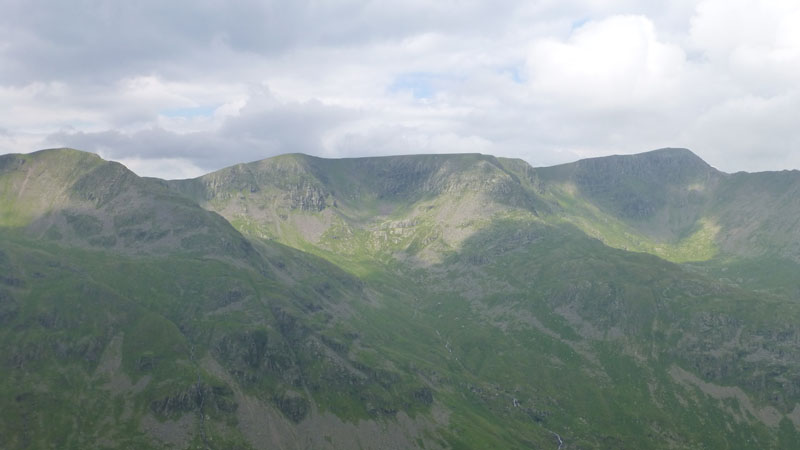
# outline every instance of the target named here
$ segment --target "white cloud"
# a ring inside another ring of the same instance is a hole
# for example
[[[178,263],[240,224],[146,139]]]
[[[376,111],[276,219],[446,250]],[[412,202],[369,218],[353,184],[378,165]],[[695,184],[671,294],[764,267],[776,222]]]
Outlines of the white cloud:
[[[643,16],[614,16],[601,21],[586,23],[576,30],[566,42],[550,39],[536,41],[532,44],[527,63],[529,82],[535,96],[547,98],[554,102],[578,102],[582,109],[614,109],[630,107],[644,107],[654,103],[668,101],[681,93],[686,75],[685,55],[680,47],[658,41],[653,23]]]
[[[800,90],[785,95],[769,98],[759,97],[750,95],[729,100],[713,107],[698,118],[691,128],[686,130],[687,138],[707,149],[710,157],[718,168],[728,171],[744,170],[739,165],[737,160],[731,160],[729,155],[736,155],[738,160],[744,159],[748,161],[747,171],[777,170],[800,167],[800,135],[797,131],[797,113],[800,109]]]
[[[184,158],[152,158],[144,159],[143,158],[120,158],[115,160],[121,163],[134,172],[143,176],[147,176],[165,179],[186,179],[198,177],[208,172],[207,171],[194,165],[192,161]],[[98,152],[101,157],[108,158],[103,152]]]
[[[690,44],[704,55],[719,73],[719,77],[731,77],[745,90],[773,95],[796,85],[796,81],[800,76],[800,3],[794,0],[771,0],[767,1],[749,0],[708,0],[700,3],[697,8],[697,14],[691,19]]]
[[[726,171],[781,166],[800,167],[799,131],[790,122],[798,110],[796,80],[800,78],[800,15],[796,1],[678,0],[669,2],[570,0],[443,1],[241,1],[105,3],[101,8],[89,0],[78,0],[67,7],[57,2],[0,0],[0,96],[1,152],[29,151],[48,146],[69,145],[127,161],[143,174],[180,176],[286,152],[300,151],[331,157],[433,152],[480,152],[521,157],[538,166],[568,161],[580,156],[638,152],[663,146],[687,146]]]

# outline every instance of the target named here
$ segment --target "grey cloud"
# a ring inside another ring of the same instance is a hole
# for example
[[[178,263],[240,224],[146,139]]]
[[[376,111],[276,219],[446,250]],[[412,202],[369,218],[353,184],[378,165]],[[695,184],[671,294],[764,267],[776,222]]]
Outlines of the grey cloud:
[[[70,131],[60,131],[47,136],[46,141],[52,146],[61,146],[101,153],[112,159],[120,159],[128,157],[147,158],[189,158],[194,160],[205,161],[217,158],[218,149],[217,145],[224,144],[210,132],[179,134],[159,128],[153,128],[128,134],[115,130],[96,132]]]
[[[327,106],[318,101],[312,101],[304,103],[274,104],[266,108],[253,110],[245,106],[239,116],[226,120],[220,131],[220,135],[229,139],[240,139],[258,142],[271,142],[285,151],[309,153],[317,153],[321,151],[321,141],[324,132],[349,119],[355,118],[357,114],[342,108]]]
[[[477,2],[464,3],[399,1],[375,2],[366,0],[343,2],[245,0],[234,2],[215,0],[199,2],[193,0],[120,2],[17,0],[0,0],[2,36],[9,46],[0,57],[5,68],[0,75],[0,84],[23,84],[33,81],[72,80],[95,83],[109,83],[126,76],[155,73],[165,76],[186,76],[186,71],[209,70],[209,59],[224,58],[225,49],[264,56],[275,55],[298,46],[331,46],[363,44],[378,39],[396,39],[427,31],[460,31],[475,33],[476,25],[484,31],[493,27],[499,30],[522,2],[507,0],[499,3]]]
[[[800,168],[800,134],[797,128],[796,114],[800,107],[800,90],[779,96],[766,98],[751,96],[731,100],[716,106],[699,117],[684,133],[684,139],[696,148],[701,149],[710,163],[725,171],[747,170],[752,171],[775,170],[791,168]]]
[[[20,151],[19,146],[64,145],[98,151],[111,158],[182,158],[206,170],[286,152],[302,152],[326,156],[357,156],[396,153],[476,151],[524,158],[536,166],[565,162],[576,157],[635,152],[665,146],[687,146],[724,170],[800,167],[800,134],[792,121],[799,107],[794,93],[798,59],[776,59],[771,56],[797,55],[797,46],[747,53],[761,57],[734,61],[727,50],[711,54],[715,42],[694,38],[702,24],[712,38],[723,36],[722,49],[750,48],[749,35],[738,36],[736,27],[714,15],[698,22],[695,7],[713,2],[724,9],[757,10],[761,3],[681,0],[673,2],[556,0],[527,1],[325,0],[123,2],[0,0],[0,101],[11,106],[0,110],[0,122],[7,132],[0,140],[2,151]],[[211,111],[195,116],[174,113],[194,109]],[[271,86],[275,93],[253,91],[252,86]],[[737,106],[736,99],[763,98]]]
[[[129,134],[113,130],[101,132],[75,132],[63,131],[49,135],[46,139],[49,146],[64,146],[102,154],[105,157],[113,160],[131,158],[138,158],[148,160],[171,159],[186,159],[202,169],[210,171],[240,162],[259,159],[284,153],[285,149],[277,147],[269,142],[258,142],[242,139],[225,139],[210,132],[178,133],[158,128],[154,128]],[[220,148],[228,151],[221,152]]]
[[[322,139],[325,132],[350,119],[356,118],[358,114],[341,108],[328,106],[316,101],[301,103],[279,103],[266,93],[255,96],[249,105],[244,107],[239,115],[227,118],[219,129],[199,132],[180,133],[157,127],[130,133],[113,130],[90,132],[63,130],[48,136],[45,141],[51,146],[64,146],[102,153],[107,157],[119,159],[134,157],[143,159],[182,158],[190,160],[201,169],[212,170],[240,162],[260,159],[283,153],[299,152],[314,154],[324,153]]]

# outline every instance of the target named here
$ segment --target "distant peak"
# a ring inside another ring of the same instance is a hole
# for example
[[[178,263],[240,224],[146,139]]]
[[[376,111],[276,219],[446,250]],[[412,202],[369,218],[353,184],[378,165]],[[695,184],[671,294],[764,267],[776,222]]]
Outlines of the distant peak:
[[[94,153],[76,149],[67,147],[62,147],[60,148],[53,148],[40,150],[27,154],[30,156],[36,158],[40,157],[57,156],[90,157],[99,159],[103,159],[100,156]]]
[[[606,156],[587,158],[577,161],[577,163],[596,161],[631,160],[657,160],[686,161],[699,162],[706,164],[702,159],[690,150],[685,148],[671,148],[667,147],[633,154],[618,154]]]
[[[673,158],[685,158],[688,160],[696,160],[703,161],[700,157],[690,150],[686,148],[672,148],[669,147],[652,150],[650,151],[632,155],[630,156],[650,157]]]
[[[71,167],[82,166],[89,167],[108,162],[96,154],[69,148],[51,148],[28,153],[13,153],[2,155],[0,157],[4,161],[1,165],[8,169],[11,167],[22,167],[29,164],[52,171],[64,171]]]
[[[640,153],[641,155],[656,154],[668,155],[683,156],[696,156],[692,151],[686,148],[664,147],[666,148],[662,148]]]
[[[571,167],[593,170],[617,170],[622,169],[626,171],[632,170],[644,173],[650,171],[663,172],[677,172],[701,173],[716,172],[716,170],[693,152],[684,148],[662,148],[646,152],[624,155],[615,155],[583,159],[576,162],[563,165],[563,167]]]

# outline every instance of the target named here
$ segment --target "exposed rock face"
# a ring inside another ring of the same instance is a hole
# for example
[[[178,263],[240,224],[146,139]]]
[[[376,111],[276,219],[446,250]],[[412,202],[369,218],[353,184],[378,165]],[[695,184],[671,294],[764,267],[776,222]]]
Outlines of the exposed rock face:
[[[434,397],[430,390],[417,384],[409,385],[400,374],[376,368],[350,359],[348,345],[325,335],[317,336],[296,317],[284,310],[274,309],[279,334],[263,329],[227,335],[218,340],[213,349],[214,356],[228,367],[229,374],[247,391],[263,391],[265,387],[274,394],[261,398],[274,406],[293,422],[299,423],[311,412],[311,400],[318,395],[326,395],[331,391],[364,405],[359,407],[367,417],[376,418],[395,415],[400,411],[430,407]],[[386,394],[399,391],[404,393],[397,397]]]
[[[139,178],[120,165],[71,150],[0,156],[0,370],[0,447],[7,448],[360,448],[731,448],[746,441],[758,448],[790,448],[800,437],[800,314],[795,266],[786,257],[797,253],[798,174],[720,174],[686,150],[666,149],[641,155],[596,159],[538,170],[524,162],[482,155],[436,155],[330,160],[292,154],[232,167],[192,180],[170,182]],[[706,258],[681,267],[652,255],[681,246]]]
[[[227,413],[235,413],[238,406],[233,399],[233,392],[229,386],[210,386],[204,383],[196,383],[183,391],[177,392],[152,402],[149,409],[160,416],[179,417],[187,412],[198,412],[202,414],[208,414],[216,412]]]
[[[713,197],[712,191],[724,177],[723,173],[717,171],[686,149],[663,149],[636,155],[586,159],[573,163],[536,170],[545,183],[550,183],[575,186],[580,194],[613,216],[621,218],[646,234],[668,240],[677,238],[687,232],[703,215]]]
[[[331,195],[319,188],[309,184],[293,186],[288,193],[291,209],[299,209],[303,211],[308,211],[319,212],[326,208],[326,198]]]

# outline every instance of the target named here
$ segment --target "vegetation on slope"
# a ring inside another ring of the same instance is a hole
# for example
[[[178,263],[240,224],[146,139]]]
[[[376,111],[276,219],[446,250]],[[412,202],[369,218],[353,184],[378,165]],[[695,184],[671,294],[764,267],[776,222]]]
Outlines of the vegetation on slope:
[[[708,192],[727,178],[685,150],[664,150],[634,157],[616,157],[550,170],[532,169],[519,161],[467,155],[326,161],[298,155],[294,183],[281,188],[296,193],[309,192],[310,197],[272,193],[257,183],[249,186],[250,194],[216,174],[181,183],[205,193],[199,201],[229,218],[242,231],[254,237],[277,240],[323,257],[360,276],[378,291],[393,293],[385,303],[411,302],[389,316],[396,323],[404,310],[416,319],[427,304],[443,308],[428,327],[431,340],[443,346],[449,356],[460,347],[474,366],[450,360],[449,371],[475,376],[473,383],[489,383],[494,396],[542,389],[550,396],[538,397],[534,404],[555,398],[557,385],[538,382],[559,379],[562,367],[525,382],[533,367],[544,370],[553,357],[581,349],[567,372],[580,374],[568,392],[579,392],[588,383],[599,386],[591,402],[563,408],[560,424],[588,447],[657,446],[736,448],[746,443],[776,446],[775,427],[793,419],[797,397],[787,396],[797,375],[797,358],[790,346],[797,335],[795,303],[773,296],[762,298],[648,257],[616,252],[584,236],[584,232],[612,246],[654,254],[677,262],[710,260],[720,254],[719,233],[728,231],[706,216],[715,198]],[[701,424],[710,421],[728,425],[742,421],[753,423],[743,434],[710,433]],[[284,215],[267,222],[251,212],[258,203],[283,208]],[[468,442],[494,435],[493,427],[474,427],[492,420],[474,418]],[[632,375],[616,368],[625,367],[641,376],[635,395],[618,391]],[[507,351],[508,346],[534,349],[507,359],[489,358]],[[534,437],[543,443],[551,431],[534,418]],[[425,353],[406,338],[392,335],[387,344],[401,342],[415,349],[408,357]],[[490,415],[510,421],[506,397]],[[267,160],[240,169],[257,172],[279,161]],[[509,323],[516,323],[525,337],[509,338]],[[543,338],[561,343],[541,350],[534,343]],[[310,210],[301,206],[316,198],[327,199]],[[575,418],[589,416],[597,423],[576,425]],[[725,406],[725,402],[741,402],[739,409]],[[697,412],[684,415],[689,401]],[[418,170],[413,161],[424,162],[425,171]],[[592,405],[613,404],[601,412]],[[457,434],[450,436],[452,443],[462,442]],[[452,405],[465,415],[468,407]],[[636,410],[636,420],[623,417]],[[468,331],[452,330],[453,323]],[[779,310],[780,320],[770,319]],[[302,189],[312,183],[316,190]]]
[[[228,168],[194,180],[167,182],[137,177],[123,167],[75,150],[0,156],[0,362],[7,376],[0,383],[0,443],[5,448],[308,448],[787,448],[800,438],[800,367],[797,289],[790,270],[769,270],[793,258],[796,238],[790,226],[794,175],[722,175],[685,150],[664,150],[636,156],[607,158],[547,169],[533,169],[524,162],[481,155],[442,155],[330,160],[293,154]],[[735,210],[757,198],[761,209],[741,218]],[[772,198],[783,198],[790,211],[780,211]]]

